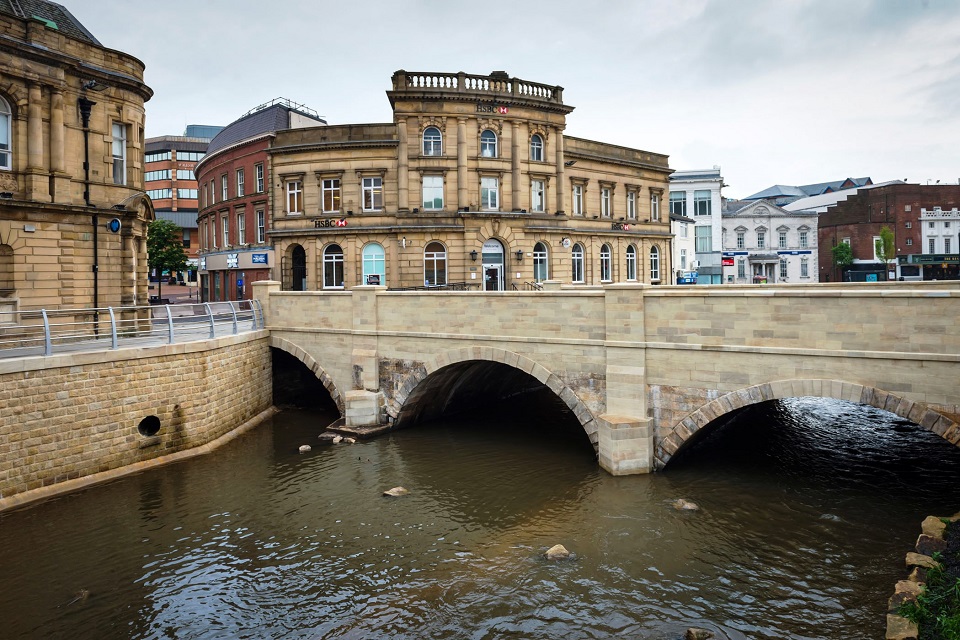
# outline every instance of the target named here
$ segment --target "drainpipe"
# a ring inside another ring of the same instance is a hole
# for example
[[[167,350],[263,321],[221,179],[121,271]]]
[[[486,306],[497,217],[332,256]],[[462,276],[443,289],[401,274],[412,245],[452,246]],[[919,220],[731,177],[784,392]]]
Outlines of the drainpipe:
[[[78,100],[83,129],[84,149],[84,190],[83,194],[85,204],[88,208],[92,207],[90,200],[89,185],[89,122],[92,108],[96,103],[82,96]],[[92,215],[93,237],[93,287],[94,326],[95,334],[99,334],[98,310],[99,305],[98,288],[98,213],[96,209]]]

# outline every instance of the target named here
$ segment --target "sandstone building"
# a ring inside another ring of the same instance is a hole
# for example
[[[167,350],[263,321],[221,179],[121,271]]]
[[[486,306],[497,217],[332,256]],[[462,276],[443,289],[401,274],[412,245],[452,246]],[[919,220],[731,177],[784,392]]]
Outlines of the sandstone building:
[[[498,290],[532,288],[547,280],[586,285],[619,282],[671,283],[671,224],[664,203],[670,171],[665,155],[566,136],[566,117],[574,108],[563,103],[562,88],[513,78],[501,71],[484,76],[461,73],[415,73],[396,71],[388,96],[393,112],[393,122],[277,129],[266,148],[268,234],[277,258],[271,275],[289,290],[340,289],[375,282],[392,288],[445,287]],[[212,161],[212,150],[201,165],[201,252],[223,249],[202,230],[222,221],[222,201],[203,203],[206,164]],[[222,171],[213,189],[218,200],[222,194]]]
[[[153,94],[143,81],[144,63],[129,55],[105,47],[62,6],[40,0],[0,0],[0,125],[0,313],[0,322],[12,322],[11,311],[45,308],[73,308],[147,304],[146,224],[153,218],[153,207],[143,191],[144,104]]]

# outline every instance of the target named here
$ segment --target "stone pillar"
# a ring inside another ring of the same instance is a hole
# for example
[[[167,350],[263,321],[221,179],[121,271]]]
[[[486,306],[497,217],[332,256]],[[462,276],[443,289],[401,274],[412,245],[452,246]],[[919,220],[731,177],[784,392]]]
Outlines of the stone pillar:
[[[467,183],[467,159],[466,118],[458,118],[457,131],[457,162],[458,210],[469,205]]]
[[[514,121],[512,128],[512,137],[511,146],[512,150],[511,157],[512,179],[512,210],[517,210],[521,209],[521,183],[520,160],[520,125],[519,121]]]
[[[69,202],[69,195],[70,180],[65,171],[64,141],[65,137],[64,116],[64,100],[62,90],[56,89],[51,92],[50,107],[50,169],[53,176],[51,198],[52,202]]]
[[[353,314],[353,348],[351,357],[353,373],[352,390],[345,394],[345,421],[347,427],[375,426],[380,424],[380,407],[382,403],[382,395],[379,390],[377,300],[379,292],[387,290],[385,286],[374,286],[363,285],[352,288]]]
[[[625,475],[651,472],[653,468],[654,439],[652,418],[648,417],[645,360],[644,291],[649,286],[635,283],[605,286],[606,340],[606,365],[607,413],[598,417],[598,438],[599,460],[601,467],[613,475]]]
[[[43,166],[43,152],[44,148],[42,115],[43,113],[41,85],[34,83],[29,86],[27,116],[27,150],[26,195],[29,200],[44,202],[50,202],[49,181]]]
[[[565,194],[565,172],[562,127],[556,127],[554,136],[556,149],[556,184],[555,188],[556,198],[556,212],[565,212],[564,192]]]
[[[408,155],[409,155],[407,132],[407,121],[406,117],[401,117],[397,124],[398,134],[398,208],[400,212],[409,212],[409,207]]]
[[[279,281],[267,280],[252,282],[252,296],[254,300],[258,300],[262,307],[266,326],[276,325],[275,318],[272,318],[271,313],[270,298],[271,294],[280,292],[283,284]]]

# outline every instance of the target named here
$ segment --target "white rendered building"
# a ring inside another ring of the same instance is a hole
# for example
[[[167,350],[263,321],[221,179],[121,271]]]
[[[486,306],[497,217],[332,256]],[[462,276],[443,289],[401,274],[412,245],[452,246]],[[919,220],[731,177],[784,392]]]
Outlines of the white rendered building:
[[[721,206],[721,189],[724,185],[719,165],[712,169],[677,171],[670,175],[670,215],[694,219],[694,248],[695,254],[691,259],[699,262],[697,284],[717,284],[723,282],[721,261],[722,239]]]
[[[817,213],[810,211],[790,212],[767,201],[753,202],[733,211],[727,210],[723,216],[723,280],[727,283],[818,283]]]

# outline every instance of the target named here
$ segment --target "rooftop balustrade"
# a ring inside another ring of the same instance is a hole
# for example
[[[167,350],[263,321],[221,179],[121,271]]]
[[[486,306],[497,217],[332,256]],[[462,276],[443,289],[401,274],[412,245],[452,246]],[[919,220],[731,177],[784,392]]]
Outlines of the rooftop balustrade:
[[[393,93],[412,92],[422,93],[434,91],[461,94],[473,94],[479,99],[523,99],[540,101],[559,105],[563,104],[562,92],[564,88],[509,77],[506,72],[494,72],[487,76],[467,74],[463,72],[453,73],[431,72],[411,72],[400,70],[393,75]]]

